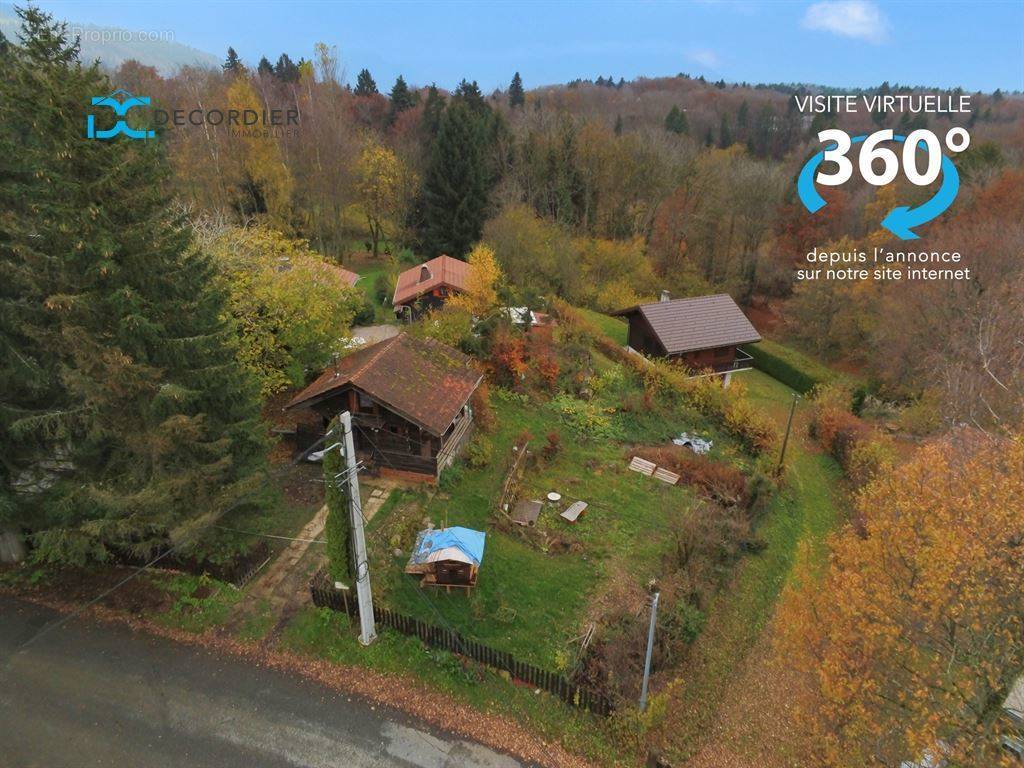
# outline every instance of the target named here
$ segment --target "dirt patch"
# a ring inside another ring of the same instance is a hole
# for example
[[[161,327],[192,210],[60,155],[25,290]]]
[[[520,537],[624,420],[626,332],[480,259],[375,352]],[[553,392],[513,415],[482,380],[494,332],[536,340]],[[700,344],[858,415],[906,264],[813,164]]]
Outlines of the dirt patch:
[[[112,566],[92,569],[66,569],[52,575],[45,580],[25,588],[33,599],[66,601],[72,603],[85,603],[109,591],[98,603],[106,608],[136,616],[149,611],[159,610],[169,606],[174,598],[146,575],[133,578],[119,586],[127,578],[137,573],[136,567]]]

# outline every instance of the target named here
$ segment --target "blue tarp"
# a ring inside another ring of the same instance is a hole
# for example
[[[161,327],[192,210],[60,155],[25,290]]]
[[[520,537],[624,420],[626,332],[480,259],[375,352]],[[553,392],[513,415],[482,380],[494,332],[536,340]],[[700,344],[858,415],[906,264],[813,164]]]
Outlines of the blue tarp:
[[[463,527],[456,526],[445,529],[425,529],[418,534],[415,548],[411,558],[411,563],[419,563],[426,562],[430,554],[450,547],[457,549],[473,561],[476,566],[481,565],[485,543],[486,533]]]

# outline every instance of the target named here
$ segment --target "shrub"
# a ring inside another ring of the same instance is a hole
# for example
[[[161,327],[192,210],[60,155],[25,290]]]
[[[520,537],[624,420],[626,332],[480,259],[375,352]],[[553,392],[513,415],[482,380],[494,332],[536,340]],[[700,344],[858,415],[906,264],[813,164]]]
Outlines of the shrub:
[[[543,455],[545,459],[550,461],[560,453],[562,445],[561,441],[561,437],[559,433],[555,431],[550,431],[546,438],[546,443],[543,449]]]
[[[854,486],[859,487],[871,480],[879,471],[892,464],[894,456],[892,445],[867,423],[849,411],[851,400],[849,391],[844,387],[834,384],[817,387],[811,398],[812,410],[809,431],[840,465]]]
[[[465,452],[465,460],[468,466],[472,468],[478,469],[488,465],[491,460],[493,452],[493,446],[491,440],[482,435],[477,435],[470,443]]]
[[[706,614],[695,605],[685,600],[680,600],[676,605],[673,610],[666,612],[665,617],[664,628],[671,639],[690,645],[698,638],[706,623]]]
[[[651,360],[629,352],[601,332],[597,327],[564,301],[556,299],[551,302],[552,312],[558,316],[564,335],[577,337],[586,341],[612,360],[618,362],[641,382],[649,398],[662,397],[669,401],[689,405],[712,417],[743,444],[744,448],[755,456],[773,451],[777,445],[778,437],[774,424],[768,416],[755,410],[737,388],[724,389],[715,377],[690,378],[676,366],[662,361]]]
[[[504,386],[514,387],[520,387],[529,369],[526,360],[526,349],[523,334],[504,327],[499,327],[492,338],[490,361],[496,380]]]
[[[621,439],[621,430],[612,417],[613,412],[590,403],[562,393],[552,400],[551,405],[565,423],[581,437],[608,440]]]
[[[353,319],[353,323],[357,325],[367,325],[372,324],[376,316],[376,307],[372,300],[369,296],[364,296],[362,301],[357,308],[356,313]]]
[[[713,499],[727,505],[747,504],[747,481],[742,472],[732,466],[694,453],[689,448],[672,445],[661,447],[645,447],[633,450],[628,454],[639,456],[679,475],[682,483],[696,487]]]
[[[485,433],[491,433],[495,430],[497,422],[493,407],[491,403],[490,388],[486,380],[482,380],[473,394],[470,402],[474,417],[474,421],[479,429]]]

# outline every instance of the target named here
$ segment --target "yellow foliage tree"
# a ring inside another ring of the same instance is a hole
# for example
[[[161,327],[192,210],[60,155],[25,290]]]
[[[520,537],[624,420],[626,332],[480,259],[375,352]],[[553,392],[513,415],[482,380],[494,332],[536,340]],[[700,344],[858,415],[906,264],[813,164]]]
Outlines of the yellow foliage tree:
[[[396,227],[404,217],[411,191],[415,185],[415,176],[393,151],[371,139],[365,145],[359,158],[356,169],[358,195],[369,229],[373,256],[378,257],[380,244],[386,238],[386,227]]]
[[[271,132],[263,130],[261,125],[247,127],[239,126],[239,144],[242,148],[240,159],[242,172],[244,176],[242,186],[253,199],[246,201],[248,207],[258,211],[262,204],[269,215],[282,222],[288,217],[294,185],[294,180],[284,161],[275,136]],[[262,111],[264,106],[248,79],[236,76],[228,89],[228,100],[231,109],[242,111],[247,110]]]
[[[228,296],[227,310],[238,332],[237,356],[241,364],[255,374],[264,396],[303,383],[310,372],[318,372],[342,351],[352,320],[362,301],[362,294],[348,284],[340,269],[309,249],[304,241],[290,239],[273,230],[263,227],[239,228],[229,227],[206,245]]]
[[[494,311],[499,305],[497,289],[502,277],[502,272],[494,252],[488,245],[477,244],[468,256],[469,269],[466,292],[452,297],[448,304],[465,310],[475,317],[482,318]]]
[[[994,440],[966,429],[955,436],[923,448],[903,466],[874,479],[858,497],[857,506],[866,528],[861,536],[849,528],[831,539],[829,568],[821,580],[805,570],[783,600],[781,626],[787,628],[783,642],[794,660],[816,678],[820,700],[808,719],[818,732],[824,766],[898,766],[903,760],[945,757],[951,766],[1011,766],[1000,740],[1014,729],[1001,706],[1024,665],[1024,454],[1024,440]]]

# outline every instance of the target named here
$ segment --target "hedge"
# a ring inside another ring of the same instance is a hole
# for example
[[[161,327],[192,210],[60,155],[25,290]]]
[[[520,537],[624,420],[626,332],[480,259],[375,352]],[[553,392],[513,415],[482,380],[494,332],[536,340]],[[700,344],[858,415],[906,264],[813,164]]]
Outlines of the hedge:
[[[756,344],[748,345],[743,348],[753,359],[754,366],[758,369],[802,394],[806,394],[817,385],[831,383],[841,379],[840,375],[814,360],[796,351],[769,340],[763,340]]]

